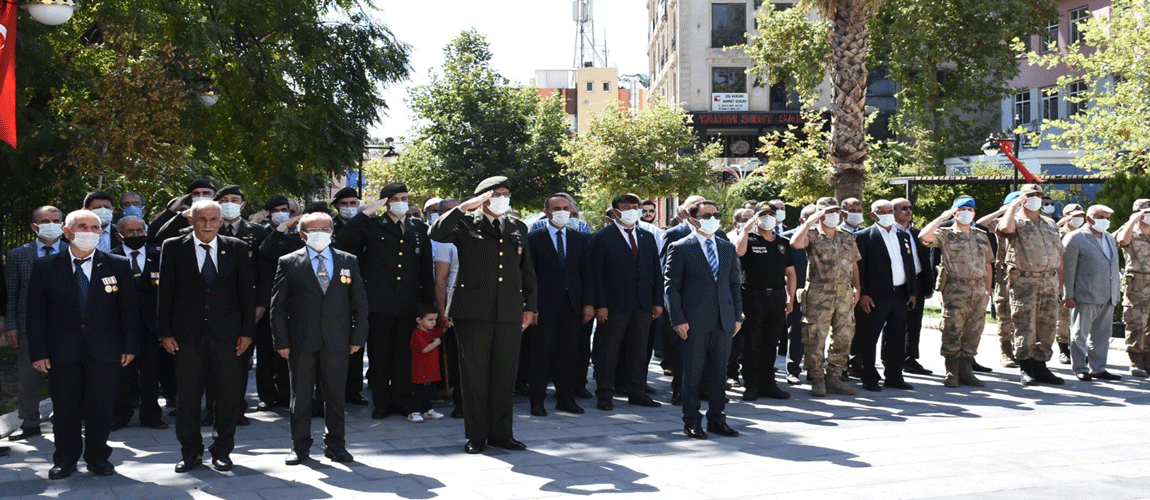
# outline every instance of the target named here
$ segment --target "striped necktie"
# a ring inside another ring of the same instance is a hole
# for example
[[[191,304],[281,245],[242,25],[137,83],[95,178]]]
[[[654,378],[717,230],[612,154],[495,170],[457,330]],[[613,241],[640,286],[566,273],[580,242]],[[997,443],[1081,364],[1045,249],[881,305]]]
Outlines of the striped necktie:
[[[707,239],[706,244],[706,249],[707,257],[712,273],[714,279],[718,282],[718,260],[715,251],[713,239]]]

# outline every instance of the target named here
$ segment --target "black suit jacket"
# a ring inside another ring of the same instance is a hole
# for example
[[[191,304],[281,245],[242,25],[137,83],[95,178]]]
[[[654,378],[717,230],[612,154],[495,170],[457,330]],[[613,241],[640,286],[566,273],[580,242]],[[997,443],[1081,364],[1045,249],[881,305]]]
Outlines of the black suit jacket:
[[[157,286],[159,281],[160,248],[153,245],[146,245],[139,250],[144,252],[145,262],[140,274],[133,277],[137,293],[141,322],[141,335],[154,345],[156,337]],[[131,261],[130,254],[133,250],[126,248],[121,244],[112,249],[111,254],[123,256],[128,259],[129,270],[131,267]]]
[[[923,245],[919,238],[921,229],[913,226],[908,230],[911,241],[915,248],[922,271],[917,276],[916,283],[918,300],[920,304],[926,295],[930,295],[934,289],[934,284],[936,277],[936,271],[932,261],[931,252],[931,248]]]
[[[312,267],[308,250],[302,249],[280,257],[275,276],[270,313],[272,336],[276,350],[288,348],[303,353],[314,353],[322,348],[332,351],[346,351],[350,345],[363,346],[368,336],[368,304],[356,257],[332,248],[332,261],[328,271],[331,279],[325,294]]]
[[[140,327],[136,292],[130,267],[126,259],[97,250],[93,254],[87,297],[87,312],[83,315],[79,306],[71,252],[64,251],[34,262],[29,287],[26,324],[31,360],[49,359],[54,364],[77,363],[85,350],[101,363],[119,363],[121,354],[138,355]]]
[[[860,288],[859,296],[867,295],[876,300],[889,296],[893,287],[890,256],[881,233],[882,229],[877,224],[855,234],[856,243],[862,258],[858,263]],[[899,243],[899,254],[907,280],[908,295],[913,296],[917,294],[917,284],[915,278],[909,235],[893,228]]]
[[[528,239],[539,291],[538,306],[540,314],[557,315],[566,292],[572,311],[579,313],[584,305],[593,305],[594,301],[588,245],[589,236],[570,229],[564,230],[564,240],[565,260],[560,264],[557,250],[553,242],[549,227],[545,227],[528,233]]]
[[[665,284],[668,306],[668,312],[672,326],[688,324],[691,332],[705,334],[721,327],[723,331],[733,333],[742,316],[741,274],[734,246],[728,241],[715,238],[716,256],[718,262],[717,281],[713,274],[704,249],[696,237],[681,238],[668,248]]]
[[[298,232],[284,233],[272,228],[261,243],[257,253],[253,258],[253,264],[257,269],[257,307],[270,307],[274,278],[277,268],[279,258],[301,249],[306,246]]]
[[[668,250],[671,244],[693,233],[693,227],[688,223],[681,223],[665,231],[663,237],[663,246],[660,250],[660,257],[664,267],[665,266]],[[721,239],[729,241],[729,238],[724,231],[717,231],[715,236]]]
[[[161,248],[160,271],[158,290],[157,334],[159,338],[174,337],[179,344],[198,337],[201,322],[207,322],[214,338],[223,341],[234,341],[240,336],[252,338],[254,334],[255,280],[248,256],[248,245],[242,241],[231,237],[219,236],[217,255],[217,277],[210,286],[205,282],[197,262],[195,246],[199,244],[193,233],[182,237],[165,240]]]
[[[434,304],[434,272],[431,242],[427,234],[427,227],[420,221],[407,218],[396,224],[385,213],[376,218],[360,213],[343,227],[335,244],[336,248],[357,256],[365,284],[372,313],[399,316],[407,315],[417,303]],[[402,234],[398,224],[403,224]]]
[[[626,234],[613,223],[596,232],[591,247],[592,274],[594,285],[595,308],[607,308],[611,314],[625,314],[663,304],[663,274],[654,237],[651,233],[636,226],[635,235],[639,256],[635,258]]]

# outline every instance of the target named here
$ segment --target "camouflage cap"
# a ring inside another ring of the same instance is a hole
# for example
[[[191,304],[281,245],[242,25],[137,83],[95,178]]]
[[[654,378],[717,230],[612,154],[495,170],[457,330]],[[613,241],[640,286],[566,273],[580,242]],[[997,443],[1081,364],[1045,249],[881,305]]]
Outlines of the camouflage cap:
[[[1138,211],[1148,209],[1150,209],[1150,199],[1142,198],[1134,201],[1132,207],[1133,211]]]
[[[1062,214],[1064,216],[1068,216],[1073,213],[1077,211],[1083,211],[1082,205],[1075,203],[1070,203],[1063,207]],[[1150,200],[1145,200],[1149,203],[1150,203]]]
[[[835,198],[831,197],[822,197],[817,200],[816,204],[816,208],[819,209],[831,208],[833,207],[835,208],[839,207],[839,203]]]
[[[1040,194],[1044,194],[1042,187],[1036,184],[1024,184],[1019,191],[1021,195],[1025,196],[1029,194],[1035,193]]]

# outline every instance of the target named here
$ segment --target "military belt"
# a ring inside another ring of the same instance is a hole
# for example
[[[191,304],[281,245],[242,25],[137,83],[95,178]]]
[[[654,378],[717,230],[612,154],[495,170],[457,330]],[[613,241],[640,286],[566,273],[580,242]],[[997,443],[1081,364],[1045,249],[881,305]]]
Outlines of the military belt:
[[[1039,271],[1035,272],[1027,271],[1018,271],[1016,270],[1011,272],[1017,273],[1017,276],[1022,277],[1050,277],[1056,275],[1057,271]]]
[[[785,294],[785,289],[779,288],[773,288],[753,289],[744,287],[741,292],[751,295],[766,297],[781,296]]]
[[[956,283],[965,284],[978,284],[984,282],[984,278],[959,278],[951,276],[948,276],[947,281]]]
[[[1135,275],[1137,277],[1143,277],[1150,278],[1150,272],[1138,271],[1132,270],[1128,270],[1124,272],[1127,274]]]
[[[813,290],[828,291],[846,291],[850,289],[850,284],[845,284],[831,283],[809,282],[807,286],[808,290],[815,289]]]

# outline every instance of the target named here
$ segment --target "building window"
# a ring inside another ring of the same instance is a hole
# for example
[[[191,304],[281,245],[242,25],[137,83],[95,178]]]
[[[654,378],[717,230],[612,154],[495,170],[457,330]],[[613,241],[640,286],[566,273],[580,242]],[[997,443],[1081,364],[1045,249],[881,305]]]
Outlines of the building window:
[[[1041,105],[1042,119],[1046,121],[1059,119],[1058,103],[1059,99],[1059,92],[1053,87],[1041,89]]]
[[[792,111],[800,109],[800,96],[794,89],[795,82],[790,78],[783,78],[777,83],[770,86],[769,93],[769,106],[771,111]]]
[[[588,81],[587,83],[586,81],[586,91],[589,92],[593,92],[594,86],[593,82]]]
[[[745,35],[746,31],[746,3],[722,3],[711,5],[712,9],[712,47],[719,48],[746,43]]]
[[[1087,87],[1085,82],[1080,81],[1069,84],[1067,94],[1067,116],[1074,116],[1085,110],[1087,106],[1086,97]]]
[[[1031,123],[1031,94],[1029,88],[1016,94],[1014,101],[1014,126]]]
[[[712,69],[712,93],[747,93],[747,81],[745,68],[741,67],[716,67]]]
[[[603,82],[602,87],[603,91],[606,92],[610,92],[610,83],[608,82]]]
[[[1090,12],[1087,7],[1083,7],[1069,11],[1069,31],[1068,44],[1085,43],[1084,34],[1081,30],[1081,23],[1087,20],[1090,16]]]
[[[1040,53],[1044,53],[1049,52],[1053,49],[1057,49],[1057,45],[1060,26],[1060,17],[1056,17],[1048,23],[1045,33],[1038,37],[1039,47],[1035,50]]]

